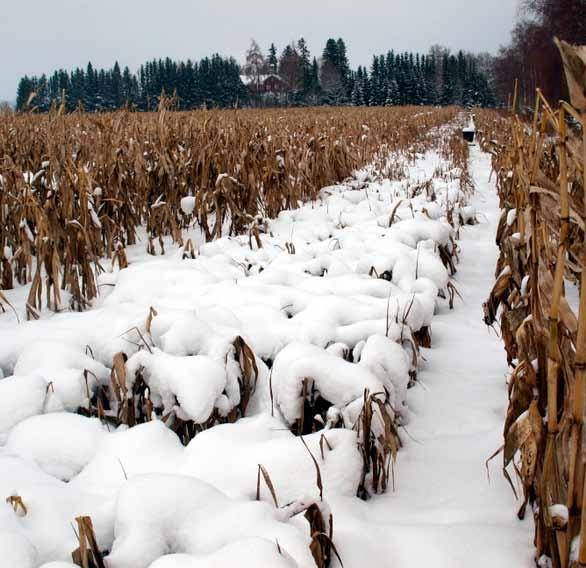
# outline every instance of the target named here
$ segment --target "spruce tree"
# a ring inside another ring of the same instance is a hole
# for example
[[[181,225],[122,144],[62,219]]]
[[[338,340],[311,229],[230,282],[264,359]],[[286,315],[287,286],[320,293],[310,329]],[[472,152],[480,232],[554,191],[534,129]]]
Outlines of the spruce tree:
[[[372,106],[381,105],[383,97],[382,92],[383,87],[382,80],[381,71],[379,65],[379,58],[374,55],[371,67],[370,80],[370,99],[369,104]]]
[[[50,109],[51,103],[49,93],[47,77],[44,73],[38,80],[35,86],[36,97],[35,98],[34,103],[40,112],[46,112]]]
[[[274,43],[271,43],[268,52],[267,61],[267,65],[271,73],[276,74],[278,71],[278,64],[277,49]]]
[[[121,84],[121,105],[131,107],[135,106],[138,102],[138,94],[135,90],[134,82],[136,79],[131,73],[127,65],[123,71],[122,75]]]
[[[116,60],[113,68],[111,78],[111,100],[113,104],[112,108],[117,109],[121,108],[123,106],[122,85],[122,76],[119,64]]]
[[[362,106],[364,103],[364,78],[367,71],[360,66],[359,66],[356,71],[350,71],[347,79],[349,94],[346,102],[354,106]]]
[[[322,56],[324,62],[331,63],[335,68],[339,68],[339,57],[338,44],[335,39],[331,38],[327,40]]]
[[[29,77],[25,75],[19,82],[17,89],[16,105],[16,109],[20,111],[26,110],[27,105],[29,101],[29,98],[33,91],[32,81]]]
[[[335,39],[331,38],[327,40],[322,56],[322,61],[320,71],[320,84],[325,96],[323,100],[324,104],[339,104],[343,94],[343,87],[342,76],[340,70],[340,66],[339,45]]]
[[[457,79],[454,70],[455,58],[446,53],[443,57],[442,64],[442,73],[443,81],[441,99],[441,105],[452,105],[455,101],[455,86],[454,84]]]
[[[338,38],[337,42],[338,60],[338,67],[343,87],[347,90],[348,84],[348,79],[350,70],[349,67],[349,61],[348,61],[346,44],[342,38]],[[344,94],[349,95],[347,92]]]
[[[319,69],[319,65],[316,57],[314,57],[312,61],[310,73],[309,103],[314,105],[317,104],[318,98],[320,94]],[[306,92],[306,98],[308,95]]]
[[[304,96],[311,92],[313,86],[312,83],[312,70],[310,54],[307,44],[304,38],[300,38],[297,44],[297,48],[299,55],[303,72],[303,92]]]
[[[82,98],[83,105],[85,110],[91,112],[96,110],[97,102],[97,87],[98,79],[97,74],[94,70],[93,65],[89,62],[86,69],[84,86]]]

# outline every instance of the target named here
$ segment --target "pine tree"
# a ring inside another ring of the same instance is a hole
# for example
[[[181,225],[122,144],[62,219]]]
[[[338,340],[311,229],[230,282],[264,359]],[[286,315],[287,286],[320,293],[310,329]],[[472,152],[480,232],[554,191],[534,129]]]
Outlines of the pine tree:
[[[460,105],[465,104],[465,88],[467,81],[467,66],[465,57],[463,51],[459,50],[457,57],[457,61],[452,73],[456,76],[455,99],[455,103]]]
[[[113,104],[112,107],[113,109],[117,109],[121,108],[123,104],[122,87],[122,76],[119,64],[116,60],[114,67],[112,71],[111,80],[111,94],[110,98]]]
[[[278,71],[278,64],[277,49],[274,43],[271,43],[268,53],[267,64],[272,74],[276,74]]]
[[[40,112],[46,112],[50,109],[51,101],[49,95],[48,83],[47,78],[44,73],[38,80],[35,88],[36,96],[33,102]]]
[[[348,86],[348,79],[350,70],[349,67],[349,63],[347,55],[347,49],[344,41],[342,38],[338,38],[337,42],[338,58],[338,68],[343,86],[346,90]],[[346,95],[350,94],[346,92]]]
[[[305,95],[311,92],[313,86],[312,83],[312,69],[310,56],[310,52],[308,48],[307,44],[304,38],[300,38],[297,43],[297,48],[299,55],[303,72],[303,91],[304,95]]]
[[[82,101],[85,110],[91,112],[97,109],[97,89],[98,77],[90,61],[86,69],[84,87],[82,94]]]
[[[48,80],[48,96],[51,103],[60,101],[60,86],[59,73],[56,69]]]
[[[370,98],[369,105],[374,106],[381,105],[383,101],[383,92],[382,94],[383,85],[381,72],[379,64],[379,60],[378,56],[374,56],[371,67],[370,80]]]
[[[314,57],[312,61],[310,72],[310,87],[308,92],[306,92],[306,99],[309,98],[309,103],[314,105],[317,104],[321,89],[320,85],[319,76],[319,65],[316,57]]]
[[[110,95],[109,91],[108,78],[104,69],[100,69],[100,70],[96,72],[97,77],[96,88],[96,106],[95,110],[100,111],[107,110],[109,107],[109,99]]]
[[[434,105],[438,103],[437,87],[438,83],[436,62],[434,57],[431,55],[426,58],[426,63],[424,71],[425,75],[425,81],[427,97],[427,104]]]
[[[365,89],[366,82],[367,78],[367,74],[366,70],[359,66],[353,78],[353,86],[351,94],[351,103],[355,106],[363,106],[367,104]]]
[[[339,67],[339,57],[338,44],[335,39],[331,38],[327,40],[322,56],[323,62],[327,62],[333,65],[337,70]]]
[[[29,101],[30,96],[33,91],[33,85],[31,79],[25,75],[19,82],[17,90],[16,109],[20,111],[25,110]]]
[[[131,107],[136,105],[138,102],[138,92],[135,92],[133,77],[127,65],[123,71],[121,80],[120,99],[120,106],[127,106]]]
[[[454,69],[456,61],[453,56],[448,56],[446,52],[443,57],[442,62],[442,70],[443,84],[441,98],[441,105],[450,105],[455,103],[455,87],[454,83],[457,78],[454,72]]]
[[[399,88],[396,79],[394,78],[390,79],[387,85],[386,101],[385,104],[389,106],[395,106],[400,104]]]
[[[343,94],[343,87],[342,76],[340,72],[340,65],[339,46],[336,40],[330,38],[327,41],[322,55],[322,59],[320,71],[320,84],[326,96],[324,100],[325,104],[339,104]]]

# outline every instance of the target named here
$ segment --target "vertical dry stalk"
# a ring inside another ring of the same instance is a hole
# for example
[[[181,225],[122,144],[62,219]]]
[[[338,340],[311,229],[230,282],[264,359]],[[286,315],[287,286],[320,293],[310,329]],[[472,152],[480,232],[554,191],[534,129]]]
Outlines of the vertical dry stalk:
[[[524,487],[524,501],[518,515],[523,516],[527,503],[534,503],[536,558],[547,557],[554,568],[586,565],[586,510],[584,436],[586,365],[586,88],[584,81],[586,66],[586,49],[560,44],[573,104],[562,102],[556,112],[538,91],[533,124],[526,124],[517,116],[509,119],[510,129],[503,128],[505,118],[487,111],[478,112],[484,147],[493,154],[493,168],[497,175],[497,188],[504,213],[496,238],[501,251],[497,267],[497,280],[485,307],[485,320],[491,325],[499,319],[509,363],[515,367],[509,382],[509,404],[505,426],[505,466],[520,454],[520,461],[516,468]],[[574,314],[565,296],[566,286],[580,281],[580,299],[578,312]]]
[[[78,526],[77,534],[79,542],[79,547],[72,552],[72,557],[73,563],[83,568],[106,568],[104,562],[102,554],[98,546],[91,518],[87,516],[82,516],[75,519]]]

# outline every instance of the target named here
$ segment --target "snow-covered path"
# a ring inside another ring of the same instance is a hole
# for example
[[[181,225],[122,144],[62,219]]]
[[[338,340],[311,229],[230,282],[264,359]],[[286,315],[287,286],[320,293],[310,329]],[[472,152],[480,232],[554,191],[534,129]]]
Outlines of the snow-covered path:
[[[458,272],[454,280],[463,300],[457,300],[453,312],[443,306],[432,322],[433,347],[424,354],[427,362],[418,375],[418,384],[409,391],[408,402],[412,414],[410,422],[402,436],[405,446],[399,455],[395,471],[396,491],[376,498],[367,503],[340,501],[334,509],[337,542],[346,568],[364,566],[366,557],[375,566],[454,568],[520,568],[532,566],[532,519],[520,523],[516,517],[517,503],[500,471],[501,455],[491,462],[489,484],[484,462],[501,443],[506,400],[506,360],[500,340],[482,322],[482,303],[489,291],[498,252],[494,237],[500,212],[494,184],[490,181],[490,157],[474,146],[471,150],[471,170],[477,188],[472,203],[480,213],[480,225],[462,227],[460,245],[462,250]]]

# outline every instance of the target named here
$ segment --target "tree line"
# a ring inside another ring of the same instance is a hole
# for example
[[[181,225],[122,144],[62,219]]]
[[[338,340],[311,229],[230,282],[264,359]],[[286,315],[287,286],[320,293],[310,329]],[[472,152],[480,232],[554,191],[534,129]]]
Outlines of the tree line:
[[[319,57],[312,56],[306,41],[302,38],[279,51],[273,42],[265,55],[256,41],[252,41],[241,66],[233,57],[226,58],[216,54],[197,61],[154,60],[143,64],[136,74],[116,63],[111,69],[97,69],[90,62],[85,69],[78,68],[71,72],[62,69],[54,71],[50,76],[25,76],[19,81],[16,105],[18,110],[48,111],[52,105],[64,105],[65,110],[107,111],[123,108],[145,111],[156,109],[162,96],[170,97],[176,108],[183,110],[205,107],[229,108],[255,106],[352,105],[358,106],[413,105],[451,105],[490,106],[494,104],[494,97],[488,74],[481,56],[460,52],[453,54],[448,49],[436,46],[428,54],[390,52],[373,56],[370,67],[360,66],[355,70],[350,69],[346,44],[343,39],[328,39]]]
[[[374,57],[370,70],[359,67],[353,78],[351,100],[354,105],[436,105],[493,106],[494,99],[488,79],[479,69],[478,61],[475,56],[465,55],[461,50],[456,56],[441,48],[435,48],[435,52],[425,55],[408,53],[396,54],[392,52]]]
[[[81,107],[88,112],[114,110],[126,107],[141,111],[156,110],[162,95],[173,96],[179,109],[197,108],[205,105],[225,108],[235,106],[239,101],[246,101],[248,93],[240,78],[240,68],[235,59],[214,55],[198,61],[177,62],[170,59],[150,61],[142,65],[135,75],[126,66],[122,72],[117,61],[111,69],[96,69],[90,61],[85,69],[78,68],[70,73],[64,70],[55,71],[51,76],[31,77],[25,76],[20,80],[17,91],[16,106],[18,110],[34,108],[42,112],[48,111],[52,104],[64,104],[68,112]]]
[[[520,107],[529,108],[534,105],[536,88],[540,88],[548,99],[554,102],[562,98],[567,98],[567,88],[565,84],[561,59],[553,40],[556,36],[571,43],[582,45],[586,44],[586,0],[522,0],[518,21],[513,29],[510,44],[502,48],[492,64],[493,82],[498,100],[505,103],[509,100],[516,78],[519,86],[518,94]]]

